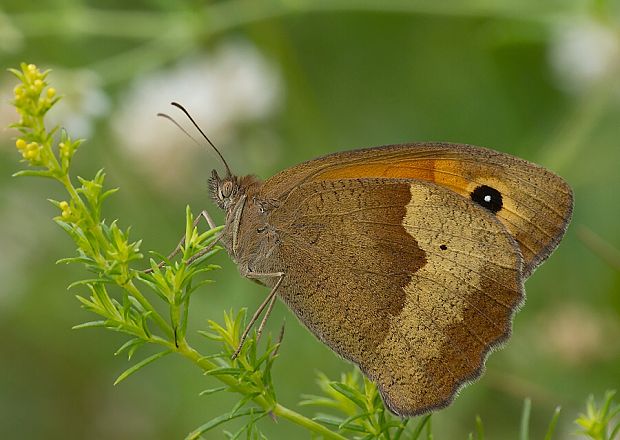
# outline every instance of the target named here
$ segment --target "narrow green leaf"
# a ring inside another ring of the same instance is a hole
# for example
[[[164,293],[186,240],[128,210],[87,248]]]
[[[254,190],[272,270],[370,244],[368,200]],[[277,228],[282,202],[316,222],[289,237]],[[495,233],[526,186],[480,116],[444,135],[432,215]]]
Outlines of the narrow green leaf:
[[[200,330],[196,332],[205,338],[216,341],[221,341],[222,339],[222,337],[221,336],[214,333]]]
[[[130,295],[128,295],[127,298],[128,300],[135,309],[140,313],[146,313],[146,312],[142,304],[134,297]]]
[[[112,282],[111,280],[100,278],[96,278],[92,279],[86,279],[77,281],[70,284],[67,288],[67,290],[69,290],[77,286],[80,286],[99,283],[104,284],[106,283],[111,284]]]
[[[193,267],[197,266],[201,264],[205,261],[209,259],[218,252],[223,249],[223,248],[219,246],[215,246],[214,248],[199,258],[191,262],[191,267]]]
[[[82,329],[86,328],[101,327],[106,327],[107,323],[108,322],[104,320],[101,320],[97,321],[92,321],[76,325],[71,328],[74,330]]]
[[[197,362],[200,362],[204,360],[215,359],[230,358],[230,356],[224,353],[217,353],[215,354],[208,355],[202,356],[200,357]]]
[[[529,440],[529,430],[531,407],[531,399],[527,398],[524,400],[524,404],[522,412],[520,427],[520,431],[519,440]]]
[[[261,394],[260,392],[253,392],[255,393],[250,393],[243,396],[243,398],[238,401],[235,405],[231,411],[231,414],[235,414],[244,406],[254,398]]]
[[[145,342],[145,341],[139,338],[132,338],[123,344],[114,354],[114,356],[116,356],[135,345],[139,345]]]
[[[48,171],[28,170],[24,170],[16,172],[11,176],[15,177],[30,176],[43,177],[49,178],[53,177],[52,173]]]
[[[417,440],[421,434],[426,425],[430,422],[431,414],[427,414],[429,415],[424,416],[415,428],[412,434],[411,439],[412,440]]]
[[[94,260],[90,258],[86,257],[71,257],[67,258],[63,258],[56,261],[56,264],[64,264],[77,263],[86,264],[86,265],[94,263]]]
[[[305,394],[301,396],[305,399],[298,403],[298,405],[303,406],[321,406],[337,408],[340,405],[335,401],[326,397]]]
[[[559,406],[555,408],[554,413],[550,422],[548,429],[544,438],[544,440],[552,440],[553,434],[558,421],[561,410],[561,406]]]
[[[128,377],[142,368],[158,359],[170,354],[173,350],[165,350],[155,354],[145,359],[126,370],[115,380],[114,385],[116,385],[124,380]]]
[[[348,385],[341,382],[331,382],[330,386],[338,392],[350,400],[354,403],[360,408],[364,410],[366,409],[366,403],[363,395],[359,391]]]
[[[86,307],[89,308],[98,308],[98,305],[94,303],[94,302],[79,295],[74,296]]]
[[[364,418],[365,418],[372,415],[371,413],[365,412],[360,414],[359,414],[349,417],[342,422],[339,426],[338,428],[339,430],[346,429],[361,429],[365,431],[365,429],[363,426],[354,424],[353,422],[359,419]]]
[[[225,375],[237,376],[242,373],[243,373],[243,370],[239,368],[235,368],[223,367],[221,368],[216,368],[209,370],[204,373],[204,375],[218,376]]]
[[[397,430],[393,438],[393,440],[400,440],[401,437],[408,424],[412,419],[411,418],[407,418],[400,421],[400,425]]]
[[[228,388],[227,386],[223,386],[223,387],[214,388],[210,389],[203,390],[203,391],[199,393],[199,396],[205,396],[209,395],[222,391],[226,390]]]
[[[190,433],[186,438],[186,440],[195,440],[199,439],[202,434],[224,423],[237,418],[254,414],[258,413],[258,411],[252,408],[245,411],[234,414],[229,413],[215,418],[204,424],[195,430]]]
[[[605,398],[603,407],[601,411],[601,418],[606,418],[613,400],[614,395],[616,394],[616,390],[607,390],[605,394]]]
[[[338,417],[332,416],[330,415],[320,414],[313,418],[314,421],[336,428],[343,422],[343,419]]]
[[[476,415],[475,421],[476,427],[476,440],[484,440],[484,428],[482,420],[480,416]]]
[[[148,311],[140,314],[141,322],[141,327],[144,333],[147,338],[151,338],[152,335],[150,330],[148,326],[148,319],[152,312]]]
[[[118,188],[113,188],[111,189],[106,191],[100,196],[99,201],[100,204],[107,198],[118,191],[120,189]]]

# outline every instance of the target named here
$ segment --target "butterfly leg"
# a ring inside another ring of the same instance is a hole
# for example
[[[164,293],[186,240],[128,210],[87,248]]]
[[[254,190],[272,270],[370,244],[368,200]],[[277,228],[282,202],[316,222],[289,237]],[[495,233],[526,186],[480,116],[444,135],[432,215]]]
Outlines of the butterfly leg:
[[[257,333],[257,341],[260,336],[267,320],[273,308],[276,298],[277,291],[284,277],[284,273],[280,272],[263,274],[249,272],[246,277],[251,278],[274,277],[279,277],[278,280],[263,302],[262,302],[253,315],[241,336],[239,345],[233,354],[231,358],[234,359],[238,356],[251,329],[258,319],[265,308],[268,308],[259,326]]]
[[[193,227],[197,226],[201,219],[204,219],[208,224],[211,230],[216,227],[214,222],[206,210],[204,210],[193,220]],[[219,239],[219,237],[211,243],[208,247],[202,250],[191,259],[187,262],[188,264],[192,262],[212,249],[215,244]],[[173,251],[168,255],[167,260],[174,258],[180,251],[186,237],[183,235],[179,242]],[[164,260],[157,265],[158,268],[162,268],[165,264]],[[146,269],[143,273],[152,273],[154,269]]]

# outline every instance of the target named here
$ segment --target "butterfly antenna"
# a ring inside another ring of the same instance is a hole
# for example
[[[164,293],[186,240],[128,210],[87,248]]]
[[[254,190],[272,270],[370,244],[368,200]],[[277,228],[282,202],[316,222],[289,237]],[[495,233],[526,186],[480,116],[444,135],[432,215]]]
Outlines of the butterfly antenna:
[[[228,165],[223,156],[217,148],[206,135],[203,131],[194,120],[187,110],[183,106],[175,102],[173,102],[170,104],[180,109],[188,118],[203,137],[211,146],[217,153],[224,164],[226,168],[228,176],[233,176]]]
[[[164,113],[157,113],[157,116],[160,117],[164,118],[170,121],[195,143],[200,146],[201,144],[191,135],[175,120],[170,116]]]

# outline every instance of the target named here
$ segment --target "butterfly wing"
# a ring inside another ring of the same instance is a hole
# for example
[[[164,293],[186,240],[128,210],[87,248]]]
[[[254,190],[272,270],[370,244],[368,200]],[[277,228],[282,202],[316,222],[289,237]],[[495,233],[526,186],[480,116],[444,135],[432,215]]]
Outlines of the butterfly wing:
[[[376,382],[387,405],[397,414],[412,416],[447,405],[463,384],[480,376],[488,352],[510,335],[512,315],[522,301],[522,259],[516,242],[494,215],[450,190],[429,182],[397,179],[346,179],[311,181],[294,188],[270,215],[269,222],[276,230],[279,244],[269,259],[286,272],[278,294],[313,333],[336,352],[357,364],[366,375]]]
[[[277,174],[264,183],[264,194],[280,200],[300,183],[353,178],[372,178],[417,179],[431,182],[449,189],[468,200],[475,199],[481,189],[492,189],[493,201],[498,194],[500,204],[488,206],[517,241],[524,260],[523,273],[526,278],[556,248],[566,229],[572,213],[573,200],[572,191],[565,181],[553,173],[539,166],[515,157],[484,148],[458,144],[438,143],[420,143],[416,144],[395,145],[337,153],[303,163]],[[484,190],[479,199],[484,205]]]

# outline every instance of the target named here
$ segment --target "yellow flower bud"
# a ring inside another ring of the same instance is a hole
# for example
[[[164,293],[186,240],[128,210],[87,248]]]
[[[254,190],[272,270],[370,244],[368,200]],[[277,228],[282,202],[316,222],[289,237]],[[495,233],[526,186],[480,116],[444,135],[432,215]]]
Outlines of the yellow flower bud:
[[[30,151],[34,151],[38,149],[39,146],[38,143],[34,142],[30,142],[32,143],[27,144],[26,148]]]
[[[34,86],[38,89],[41,89],[43,86],[43,81],[41,79],[37,79],[33,82]]]
[[[21,150],[25,149],[27,145],[25,140],[21,138],[20,138],[16,140],[16,145],[17,149]]]
[[[71,213],[70,210],[63,210],[61,214],[62,217],[66,219],[70,217]]]
[[[60,209],[64,211],[68,209],[69,205],[68,202],[64,201],[61,201],[59,204]]]
[[[35,64],[29,64],[27,67],[28,71],[31,72],[35,72],[37,68]]]
[[[46,93],[48,98],[53,98],[56,94],[56,89],[52,87],[48,88]]]
[[[39,153],[35,150],[29,150],[25,153],[25,157],[28,159],[32,159],[31,160],[36,158],[38,154]]]

